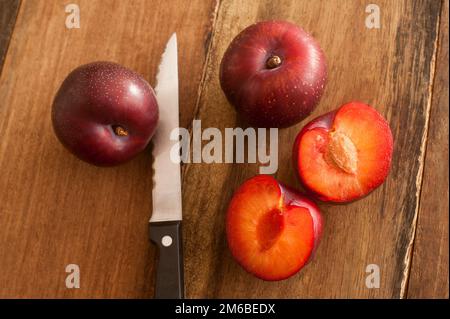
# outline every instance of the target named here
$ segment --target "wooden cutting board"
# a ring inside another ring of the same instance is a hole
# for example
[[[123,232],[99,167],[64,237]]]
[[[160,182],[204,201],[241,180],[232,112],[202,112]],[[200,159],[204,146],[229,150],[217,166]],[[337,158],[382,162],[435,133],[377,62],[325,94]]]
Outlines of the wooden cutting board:
[[[192,129],[192,119],[201,119],[203,128],[244,126],[226,100],[219,86],[218,73],[221,57],[232,38],[246,26],[260,20],[281,19],[295,22],[313,35],[320,43],[328,59],[329,79],[323,98],[311,118],[354,99],[372,104],[388,119],[394,135],[395,147],[392,171],[385,184],[367,197],[353,204],[337,206],[320,204],[325,220],[324,236],[314,261],[298,274],[282,282],[263,282],[244,272],[231,258],[224,236],[224,219],[226,208],[234,190],[245,180],[258,172],[258,164],[218,164],[192,163],[183,165],[183,182],[186,297],[383,298],[426,297],[448,297],[448,138],[448,3],[444,1],[377,1],[380,11],[380,28],[367,29],[367,1],[309,1],[305,0],[255,1],[176,0],[164,1],[77,0],[80,10],[80,29],[67,29],[65,1],[5,0],[0,2],[0,59],[3,63],[0,84],[0,297],[97,297],[151,298],[153,294],[155,249],[148,241],[147,222],[151,214],[151,148],[127,164],[112,168],[98,168],[79,161],[62,147],[53,134],[50,118],[51,103],[58,86],[70,70],[81,64],[97,60],[112,60],[141,73],[153,86],[161,53],[170,34],[176,30],[179,42],[181,126]],[[289,185],[299,186],[290,160],[293,139],[306,121],[279,132],[279,169],[275,176]],[[67,264],[77,264],[80,270],[80,289],[68,289],[65,285]],[[368,289],[365,284],[368,264],[378,264],[381,276],[380,289]]]

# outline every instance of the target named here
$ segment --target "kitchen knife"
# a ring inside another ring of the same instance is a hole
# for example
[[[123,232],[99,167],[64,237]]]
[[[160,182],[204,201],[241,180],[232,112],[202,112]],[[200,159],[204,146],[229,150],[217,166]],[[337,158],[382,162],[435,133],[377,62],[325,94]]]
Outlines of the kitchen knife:
[[[157,76],[157,84],[155,89],[159,110],[159,119],[157,131],[153,139],[154,179],[152,195],[153,203],[153,209],[149,224],[150,240],[158,247],[159,255],[156,273],[155,298],[175,299],[184,297],[184,288],[181,225],[182,218],[180,165],[179,144],[179,122],[177,40],[175,32],[170,38],[161,59]]]

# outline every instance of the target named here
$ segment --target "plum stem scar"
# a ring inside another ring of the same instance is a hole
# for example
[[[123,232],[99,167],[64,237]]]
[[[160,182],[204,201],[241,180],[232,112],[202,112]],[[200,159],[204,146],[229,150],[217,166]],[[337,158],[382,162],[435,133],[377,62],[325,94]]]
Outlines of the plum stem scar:
[[[281,65],[282,61],[280,57],[276,55],[274,55],[269,58],[266,63],[267,68],[272,69],[273,69]]]
[[[118,126],[113,126],[114,133],[119,136],[128,136],[128,131],[126,130],[122,127],[117,125]]]

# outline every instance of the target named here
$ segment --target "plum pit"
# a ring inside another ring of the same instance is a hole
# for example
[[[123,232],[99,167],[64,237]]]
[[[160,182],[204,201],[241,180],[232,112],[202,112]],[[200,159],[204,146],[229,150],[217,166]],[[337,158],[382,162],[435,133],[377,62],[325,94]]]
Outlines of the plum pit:
[[[329,141],[328,150],[329,157],[333,163],[340,169],[345,172],[349,174],[356,174],[357,170],[358,161],[357,154],[357,150],[353,142],[348,136],[343,133],[339,132],[331,132]]]

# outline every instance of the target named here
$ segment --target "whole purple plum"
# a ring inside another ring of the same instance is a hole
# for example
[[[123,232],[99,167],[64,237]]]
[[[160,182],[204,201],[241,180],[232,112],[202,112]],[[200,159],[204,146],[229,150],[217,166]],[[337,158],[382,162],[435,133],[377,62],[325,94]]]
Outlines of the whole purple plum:
[[[52,123],[57,137],[65,147],[79,158],[89,163],[100,166],[111,166],[123,163],[134,157],[146,147],[155,131],[158,119],[158,107],[154,92],[150,85],[139,74],[116,63],[108,62],[95,62],[78,67],[69,74],[63,82],[54,99],[52,107]]]

